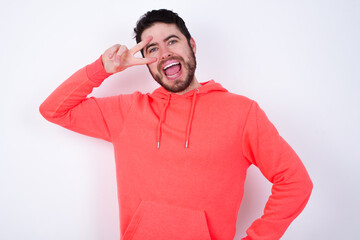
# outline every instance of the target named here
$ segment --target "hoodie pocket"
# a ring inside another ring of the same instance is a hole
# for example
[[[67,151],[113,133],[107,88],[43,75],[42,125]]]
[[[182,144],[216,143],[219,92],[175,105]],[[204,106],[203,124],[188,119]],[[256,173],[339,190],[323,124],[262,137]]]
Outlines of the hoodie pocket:
[[[196,210],[170,205],[162,204],[146,201],[142,201],[131,220],[121,240],[170,240],[168,239],[177,240],[210,240],[210,237],[206,219],[205,212],[201,210]]]

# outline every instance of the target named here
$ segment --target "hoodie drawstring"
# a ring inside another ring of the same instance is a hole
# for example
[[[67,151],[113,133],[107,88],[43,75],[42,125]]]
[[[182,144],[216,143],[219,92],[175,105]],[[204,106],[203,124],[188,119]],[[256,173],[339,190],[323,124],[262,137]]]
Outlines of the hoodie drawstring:
[[[191,107],[190,114],[188,122],[186,135],[185,148],[188,148],[189,142],[189,138],[191,129],[192,121],[194,113],[196,101],[196,97],[199,90],[197,89],[196,89],[193,95],[192,103]]]
[[[194,92],[191,106],[190,113],[189,117],[186,131],[185,148],[188,148],[189,144],[189,140],[191,129],[192,122],[195,109],[196,101],[197,94],[199,90],[197,88]],[[167,101],[161,113],[158,125],[157,132],[157,148],[160,148],[161,135],[162,125],[163,122],[165,117],[167,108],[169,105],[171,97],[171,92],[170,94],[169,92]]]
[[[161,130],[163,120],[164,121],[166,110],[170,102],[171,96],[171,92],[170,94],[169,92],[167,101],[164,107],[160,116],[157,132],[157,148],[160,148]]]

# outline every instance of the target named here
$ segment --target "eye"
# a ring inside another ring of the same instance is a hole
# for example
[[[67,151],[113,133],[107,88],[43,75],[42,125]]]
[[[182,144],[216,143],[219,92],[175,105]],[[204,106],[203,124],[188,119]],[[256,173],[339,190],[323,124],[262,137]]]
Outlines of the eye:
[[[170,40],[168,44],[171,45],[175,44],[177,41],[178,40]]]
[[[157,51],[157,48],[155,47],[148,50],[149,53],[153,53],[153,52]]]

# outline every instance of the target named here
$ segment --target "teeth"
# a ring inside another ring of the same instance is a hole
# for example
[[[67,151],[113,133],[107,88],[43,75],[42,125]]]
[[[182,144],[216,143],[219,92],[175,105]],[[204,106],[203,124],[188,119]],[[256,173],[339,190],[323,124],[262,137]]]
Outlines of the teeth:
[[[170,67],[176,65],[180,64],[179,63],[179,62],[175,63],[172,63],[164,67],[163,70],[165,70]]]

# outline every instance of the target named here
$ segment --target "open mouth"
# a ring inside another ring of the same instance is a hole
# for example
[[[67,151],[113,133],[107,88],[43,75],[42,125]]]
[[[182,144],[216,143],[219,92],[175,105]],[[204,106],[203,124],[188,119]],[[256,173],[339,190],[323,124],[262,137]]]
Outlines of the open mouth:
[[[163,71],[165,75],[169,80],[173,80],[177,78],[181,75],[182,71],[181,72],[182,68],[181,63],[177,61],[171,61],[167,63],[166,62],[165,68],[164,66]]]

